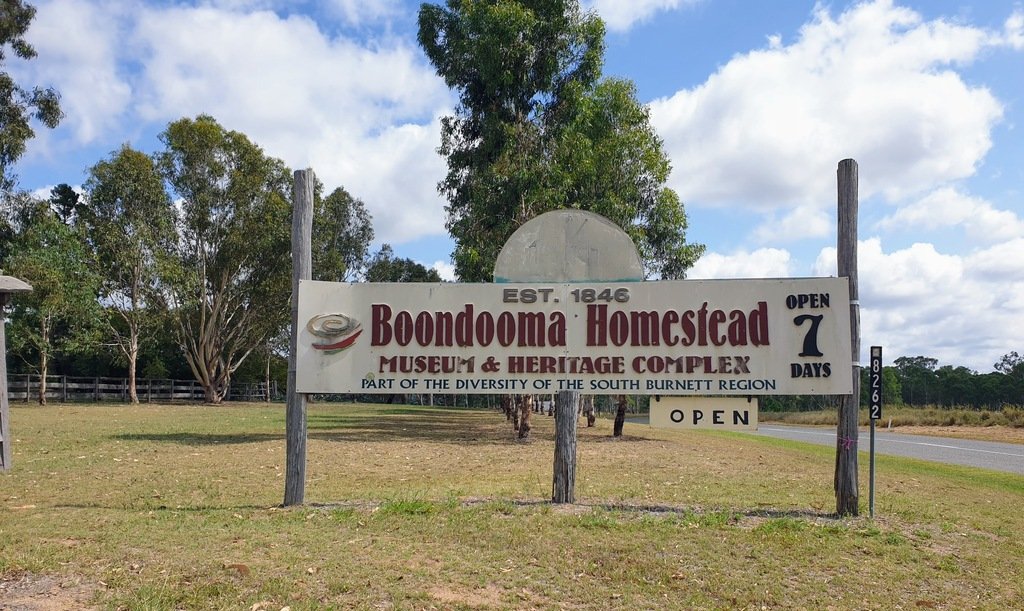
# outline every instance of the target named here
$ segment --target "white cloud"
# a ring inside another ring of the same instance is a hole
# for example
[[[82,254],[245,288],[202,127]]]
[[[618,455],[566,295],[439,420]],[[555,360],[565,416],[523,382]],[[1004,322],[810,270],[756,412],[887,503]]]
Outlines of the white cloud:
[[[624,31],[629,29],[636,23],[646,21],[658,12],[672,10],[683,6],[697,3],[702,0],[593,0],[586,3],[587,7],[596,10],[605,22],[609,30],[616,31]]]
[[[378,238],[395,244],[419,237],[445,234],[443,206],[435,187],[444,172],[444,162],[435,152],[439,141],[439,117],[450,110],[453,98],[415,46],[415,41],[382,36],[369,41],[328,35],[310,17],[261,10],[281,3],[274,0],[222,0],[214,4],[157,6],[119,3],[114,0],[55,0],[40,5],[31,39],[48,60],[40,65],[40,76],[60,89],[67,118],[58,130],[41,134],[43,143],[72,135],[75,145],[94,143],[101,138],[133,142],[182,117],[209,113],[227,128],[239,131],[293,168],[312,167],[328,190],[341,185],[364,201],[373,215]],[[380,18],[396,6],[394,0],[360,3],[339,0],[334,7],[352,20]]]
[[[372,214],[377,240],[398,244],[428,235],[446,235],[444,202],[436,192],[436,183],[445,171],[444,160],[434,152],[439,143],[440,126],[438,119],[427,125],[405,124],[383,130],[380,134],[353,141],[326,140],[313,150],[313,165],[326,184],[343,184],[366,203]]]
[[[432,268],[437,271],[443,280],[451,282],[456,281],[455,266],[448,262],[439,260],[433,263]]]
[[[399,0],[329,0],[328,4],[337,12],[341,14],[346,21],[353,25],[358,25],[379,20],[395,14],[401,8]]]
[[[342,23],[357,27],[380,21],[396,14],[401,8],[401,0],[204,0],[193,0],[188,6],[206,6],[230,12],[275,11],[279,13],[306,12],[321,9],[332,17],[340,19]]]
[[[963,227],[969,237],[977,241],[992,243],[1024,236],[1024,221],[1012,211],[998,210],[985,200],[965,194],[952,187],[944,187],[931,192],[924,197],[898,209],[895,213],[880,220],[875,227],[882,230],[921,229],[935,229],[945,227]]]
[[[889,358],[922,355],[937,358],[941,364],[964,365],[983,372],[989,371],[998,357],[1024,344],[1024,285],[1024,239],[1003,243],[967,256],[941,254],[932,244],[918,243],[908,248],[886,253],[879,238],[860,241],[858,248],[862,351],[871,345],[883,345]],[[836,275],[835,248],[822,249],[815,266],[817,275]]]
[[[322,123],[368,133],[404,120],[428,121],[447,96],[444,86],[420,57],[416,48],[396,39],[388,45],[368,47],[347,38],[327,38],[312,20],[299,16],[281,18],[270,12],[239,14],[206,8],[192,9],[149,10],[140,17],[134,38],[143,55],[146,98],[140,107],[145,118],[175,117],[191,110],[231,113],[245,122],[275,121],[281,131],[298,126]]]
[[[791,210],[781,218],[777,219],[772,216],[755,230],[753,237],[761,243],[770,243],[789,242],[801,239],[826,237],[834,232],[835,223],[824,210],[815,208],[811,206],[802,206]]]
[[[973,174],[991,146],[991,130],[1003,115],[1003,107],[986,88],[966,83],[954,69],[970,62],[988,47],[1011,45],[1005,35],[940,20],[925,22],[915,12],[881,1],[858,4],[834,19],[821,5],[793,43],[784,47],[777,41],[766,48],[736,56],[700,86],[651,103],[652,121],[664,138],[675,169],[670,183],[690,205],[743,204],[764,208],[833,205],[836,163],[842,158],[856,158],[861,168],[861,198],[880,192],[894,199]]]
[[[339,184],[364,201],[372,214],[379,240],[396,243],[426,235],[444,234],[442,205],[434,185],[443,174],[443,163],[435,152],[439,132],[437,116],[451,103],[448,90],[408,41],[379,41],[367,46],[351,39],[327,37],[310,18],[299,16],[283,18],[271,12],[240,14],[208,8],[151,9],[140,16],[134,35],[144,61],[143,78],[145,95],[139,97],[139,113],[150,121],[169,121],[181,116],[208,112],[228,128],[239,130],[292,167],[312,167],[328,189]]]
[[[980,280],[1008,285],[1017,285],[1019,289],[1024,287],[1024,237],[995,245],[987,249],[973,253],[967,257],[967,264]]]
[[[1024,49],[1024,12],[1017,10],[1007,19],[1004,25],[1003,40],[1004,44],[1016,50]]]
[[[790,252],[774,248],[763,248],[750,252],[741,250],[730,254],[723,254],[711,252],[702,256],[687,274],[687,278],[692,279],[762,278],[787,277],[792,275]]]
[[[76,143],[87,143],[98,137],[100,133],[116,126],[131,102],[132,88],[119,72],[117,42],[125,16],[116,3],[100,3],[83,0],[56,0],[37,4],[37,14],[26,36],[44,61],[37,58],[24,67],[29,82],[56,87],[61,94],[61,106],[66,116],[62,126],[71,131]],[[39,137],[50,138],[50,130],[39,130]]]

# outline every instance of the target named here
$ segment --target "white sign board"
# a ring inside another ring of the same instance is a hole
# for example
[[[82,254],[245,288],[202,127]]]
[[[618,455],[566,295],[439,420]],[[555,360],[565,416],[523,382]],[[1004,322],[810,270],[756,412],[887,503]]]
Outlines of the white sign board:
[[[753,397],[720,397],[666,396],[651,398],[649,411],[650,425],[655,428],[666,429],[702,429],[755,431],[758,425],[758,400]]]
[[[848,281],[844,278],[582,283],[478,284],[356,283],[300,282],[298,311],[297,391],[306,393],[547,393],[573,389],[590,394],[702,395],[850,394],[852,388]]]

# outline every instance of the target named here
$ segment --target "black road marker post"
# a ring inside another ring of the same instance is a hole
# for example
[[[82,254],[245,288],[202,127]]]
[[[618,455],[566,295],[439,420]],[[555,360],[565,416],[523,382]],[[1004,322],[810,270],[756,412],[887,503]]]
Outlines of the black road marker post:
[[[875,429],[876,421],[882,418],[882,346],[872,346],[870,350],[870,364],[869,387],[870,401],[869,405],[870,413],[869,495],[869,517],[874,518],[875,480]]]

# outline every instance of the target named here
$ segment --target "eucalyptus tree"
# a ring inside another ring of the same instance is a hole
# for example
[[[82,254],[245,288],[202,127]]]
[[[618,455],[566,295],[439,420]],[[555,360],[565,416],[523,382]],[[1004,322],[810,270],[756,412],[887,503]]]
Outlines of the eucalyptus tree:
[[[95,271],[95,261],[80,228],[64,223],[46,201],[37,200],[23,194],[17,198],[17,231],[10,256],[4,262],[5,272],[27,281],[34,289],[18,296],[13,302],[9,340],[12,352],[29,361],[40,377],[39,404],[46,405],[46,383],[52,361],[59,354],[90,350],[95,344],[99,307],[97,299],[99,279]]]
[[[938,362],[936,358],[921,356],[902,356],[894,360],[894,366],[898,374],[901,386],[903,402],[910,405],[926,405],[935,400],[936,395],[935,391],[937,378],[936,373]]]
[[[460,95],[454,115],[443,118],[440,153],[447,158],[448,172],[437,188],[447,199],[447,227],[455,242],[453,258],[457,275],[462,281],[478,282],[492,279],[494,263],[503,244],[520,225],[549,210],[568,208],[592,210],[617,223],[634,239],[647,272],[666,278],[682,278],[703,252],[704,246],[686,243],[687,216],[678,195],[665,186],[671,168],[661,140],[650,126],[648,110],[637,101],[635,89],[628,80],[601,78],[604,49],[604,24],[595,13],[583,11],[578,0],[449,0],[444,4],[423,4],[419,10],[418,41],[439,75]],[[529,436],[529,406],[523,402],[520,437]],[[625,397],[619,399],[619,422],[625,417]]]
[[[408,258],[400,258],[395,256],[393,250],[389,244],[383,244],[380,249],[369,261],[365,277],[367,282],[441,282],[442,278],[435,269],[429,268]]]
[[[9,168],[24,154],[27,141],[35,136],[31,121],[36,120],[49,128],[55,128],[63,116],[59,103],[59,93],[52,88],[33,87],[29,89],[17,84],[5,68],[10,53],[23,60],[30,60],[36,57],[37,53],[31,44],[26,40],[25,35],[37,10],[22,0],[4,0],[0,8],[0,191],[8,191],[14,186],[14,179]]]
[[[113,343],[128,362],[128,393],[131,403],[138,403],[136,383],[140,345],[145,327],[152,324],[158,312],[154,306],[159,292],[158,262],[169,252],[175,237],[175,221],[174,210],[154,161],[147,155],[126,145],[92,167],[85,185],[88,202],[80,214],[96,254],[101,276],[101,299],[105,306],[107,328]]]
[[[290,172],[281,161],[269,157],[243,134],[223,128],[211,117],[204,115],[191,119],[186,118],[170,123],[160,137],[166,148],[158,155],[158,165],[178,208],[177,230],[160,271],[161,296],[174,322],[181,350],[209,403],[219,403],[226,394],[232,374],[251,352],[263,345],[287,321],[290,290]]]
[[[313,261],[313,279],[338,282],[355,280],[362,272],[366,266],[370,243],[374,235],[371,216],[362,200],[355,198],[343,188],[337,188],[324,199],[319,196],[320,186],[318,182],[315,196],[311,246]]]
[[[445,5],[425,4],[420,7],[418,41],[438,73],[460,96],[454,115],[443,118],[440,153],[447,158],[448,172],[437,188],[447,199],[447,226],[456,243],[453,258],[458,276],[465,281],[490,281],[495,259],[505,241],[518,227],[538,214],[561,207],[598,211],[623,227],[636,243],[649,272],[680,279],[704,249],[685,240],[686,215],[679,197],[665,186],[670,168],[662,143],[649,124],[648,110],[637,101],[633,85],[622,79],[601,79],[604,45],[604,24],[595,14],[582,11],[578,0],[448,0]]]

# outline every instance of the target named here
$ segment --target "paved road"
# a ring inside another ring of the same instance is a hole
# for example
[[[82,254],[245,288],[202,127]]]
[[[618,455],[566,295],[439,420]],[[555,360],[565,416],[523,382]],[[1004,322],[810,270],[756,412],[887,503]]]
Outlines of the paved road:
[[[901,456],[959,465],[978,467],[1024,475],[1024,445],[892,433],[876,430],[876,453]],[[756,434],[780,438],[835,446],[836,429],[832,428],[799,427],[774,424],[760,424]],[[861,429],[858,442],[862,451],[868,451],[870,439],[868,429]]]
[[[1024,445],[893,433],[876,430],[876,453],[901,456],[950,464],[977,467],[1024,475]],[[836,429],[832,427],[803,427],[761,422],[755,434],[832,446],[836,444]],[[858,440],[862,451],[869,451],[870,437],[868,428],[862,428]],[[648,425],[647,416],[628,418],[632,424]]]

